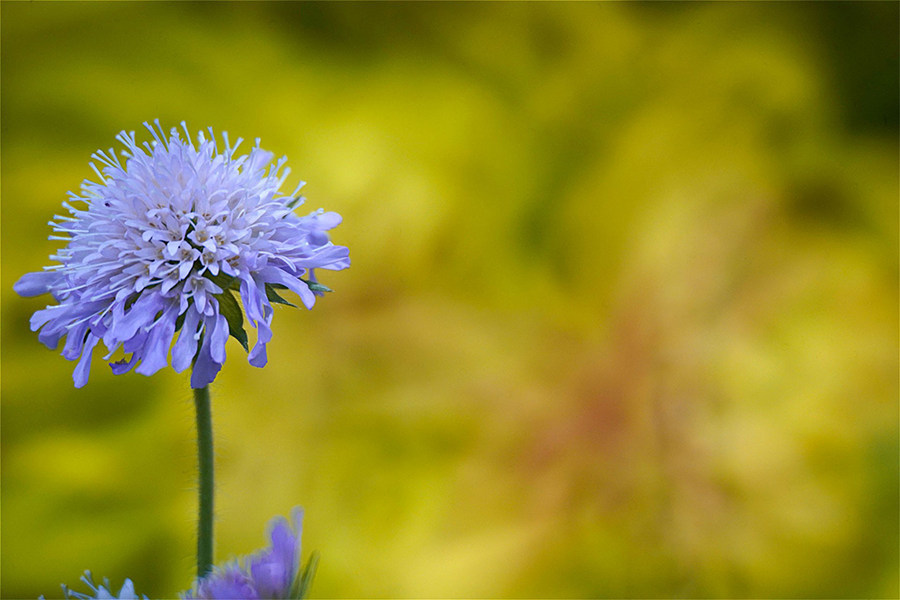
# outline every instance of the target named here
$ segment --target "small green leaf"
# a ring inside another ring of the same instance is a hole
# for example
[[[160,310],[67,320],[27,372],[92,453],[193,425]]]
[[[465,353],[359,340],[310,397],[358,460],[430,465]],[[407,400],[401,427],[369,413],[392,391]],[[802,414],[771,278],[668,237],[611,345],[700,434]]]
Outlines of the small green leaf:
[[[308,559],[305,565],[301,569],[300,575],[294,583],[295,589],[291,596],[291,600],[299,600],[305,598],[308,594],[315,576],[319,559],[319,555],[318,551],[314,551]]]
[[[226,319],[228,323],[230,335],[240,342],[244,349],[249,352],[248,338],[246,332],[243,327],[243,312],[240,306],[230,290],[225,288],[222,294],[214,295],[219,303],[220,312]]]
[[[274,303],[287,305],[296,308],[298,306],[290,302],[285,299],[276,292],[273,285],[269,283],[265,284],[266,294],[269,301]]]
[[[314,292],[332,292],[333,290],[317,282],[307,281],[309,280],[300,279],[305,283],[306,283],[310,290]]]
[[[221,271],[216,275],[212,275],[208,270],[202,275],[224,290],[232,289],[237,290],[239,289],[240,281],[236,278],[226,274]]]

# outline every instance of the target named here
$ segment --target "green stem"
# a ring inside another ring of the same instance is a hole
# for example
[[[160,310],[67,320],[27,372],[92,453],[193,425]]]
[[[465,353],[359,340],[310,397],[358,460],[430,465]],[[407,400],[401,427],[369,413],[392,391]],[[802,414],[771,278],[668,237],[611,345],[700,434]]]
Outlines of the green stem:
[[[196,410],[197,437],[198,443],[199,488],[199,508],[197,558],[197,572],[198,578],[202,578],[211,571],[213,562],[213,531],[214,467],[212,428],[210,397],[208,386],[198,389],[194,389],[194,398]]]

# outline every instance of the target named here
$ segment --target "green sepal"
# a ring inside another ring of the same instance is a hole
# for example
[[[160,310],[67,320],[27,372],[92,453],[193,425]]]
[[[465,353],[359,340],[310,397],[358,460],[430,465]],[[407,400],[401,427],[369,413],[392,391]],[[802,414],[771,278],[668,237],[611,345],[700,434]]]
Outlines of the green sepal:
[[[228,275],[221,271],[216,275],[212,275],[208,270],[202,275],[226,291],[230,289],[235,290],[239,290],[240,285],[240,281],[235,277]]]
[[[276,292],[273,284],[268,284],[268,282],[265,286],[267,298],[271,302],[281,304],[296,308],[298,306],[288,301]]]
[[[243,312],[240,306],[229,289],[225,288],[223,293],[213,296],[218,300],[220,312],[226,319],[228,323],[230,335],[236,339],[241,344],[245,351],[249,352],[248,336],[243,327]]]
[[[317,282],[308,281],[301,278],[301,282],[302,281],[307,284],[310,290],[314,292],[333,292],[333,290]]]
[[[315,576],[319,559],[319,555],[318,551],[314,551],[308,559],[305,565],[301,567],[299,575],[295,580],[290,598],[293,600],[300,600],[306,597],[308,594]]]

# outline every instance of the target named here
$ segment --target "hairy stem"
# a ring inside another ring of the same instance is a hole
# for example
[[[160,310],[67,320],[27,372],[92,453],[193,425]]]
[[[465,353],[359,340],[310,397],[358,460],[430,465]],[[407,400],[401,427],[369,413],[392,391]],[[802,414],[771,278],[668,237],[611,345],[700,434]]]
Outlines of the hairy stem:
[[[214,502],[214,467],[212,425],[210,401],[210,396],[208,386],[198,389],[194,389],[194,398],[196,410],[197,440],[198,440],[199,494],[198,538],[197,551],[197,573],[199,579],[211,572],[213,561],[213,524]]]

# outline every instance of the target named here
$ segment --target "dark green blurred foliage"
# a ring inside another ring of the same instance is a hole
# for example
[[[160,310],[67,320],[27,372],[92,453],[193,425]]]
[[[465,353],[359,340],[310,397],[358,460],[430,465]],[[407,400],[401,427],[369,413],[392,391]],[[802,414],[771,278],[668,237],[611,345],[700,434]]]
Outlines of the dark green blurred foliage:
[[[184,374],[112,376],[97,357],[88,387],[73,390],[70,363],[40,345],[26,323],[41,301],[15,297],[11,285],[23,273],[43,266],[54,249],[46,222],[89,172],[88,155],[146,119],[226,130],[290,158],[289,189],[302,176],[310,210],[322,206],[346,217],[334,239],[351,247],[352,269],[322,278],[334,290],[312,311],[278,310],[266,369],[249,368],[237,343],[212,391],[218,466],[218,556],[223,559],[262,546],[264,523],[299,503],[306,508],[305,549],[322,552],[314,597],[898,597],[898,4],[427,4],[2,3],[2,597],[52,596],[87,568],[158,598],[188,587],[193,566],[194,454],[190,394]]]

